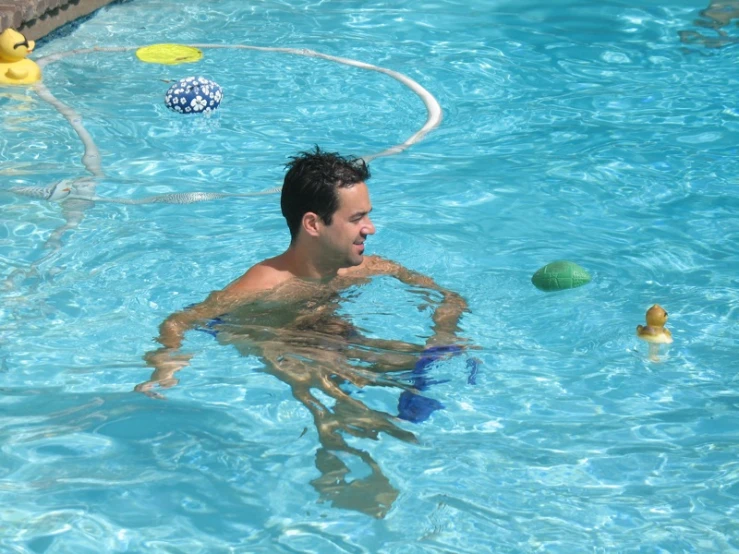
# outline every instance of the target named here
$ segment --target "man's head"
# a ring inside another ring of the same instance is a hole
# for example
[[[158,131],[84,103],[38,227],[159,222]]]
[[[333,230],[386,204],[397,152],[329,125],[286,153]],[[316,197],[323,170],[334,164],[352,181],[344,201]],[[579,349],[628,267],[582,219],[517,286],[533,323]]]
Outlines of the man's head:
[[[363,160],[322,151],[316,146],[314,151],[302,152],[292,158],[286,166],[288,170],[285,176],[281,196],[281,209],[290,231],[291,239],[295,240],[299,233],[303,216],[310,211],[319,216],[326,225],[331,225],[333,215],[339,207],[339,189],[347,188],[366,181],[370,176],[369,168]]]
[[[365,238],[376,230],[368,214],[372,209],[365,180],[371,175],[364,160],[343,157],[335,153],[322,152],[317,146],[314,151],[301,153],[290,161],[282,190],[281,207],[291,233],[291,244],[303,251],[308,252],[314,263],[329,271],[362,264]]]

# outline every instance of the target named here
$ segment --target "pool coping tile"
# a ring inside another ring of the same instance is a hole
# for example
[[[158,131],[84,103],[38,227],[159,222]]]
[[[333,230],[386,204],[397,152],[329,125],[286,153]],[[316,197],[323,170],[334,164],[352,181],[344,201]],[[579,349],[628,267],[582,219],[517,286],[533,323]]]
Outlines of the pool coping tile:
[[[0,0],[0,33],[7,28],[12,28],[22,33],[30,40],[37,40],[69,22],[89,14],[116,0]]]

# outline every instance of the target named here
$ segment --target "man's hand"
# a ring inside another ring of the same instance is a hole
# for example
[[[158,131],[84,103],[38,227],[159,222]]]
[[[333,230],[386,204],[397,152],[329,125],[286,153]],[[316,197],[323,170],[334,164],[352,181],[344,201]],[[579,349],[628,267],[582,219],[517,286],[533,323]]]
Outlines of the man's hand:
[[[442,287],[429,277],[408,269],[395,262],[374,256],[368,259],[368,272],[376,275],[383,274],[393,276],[403,283],[414,287],[439,292],[442,296],[442,300],[436,307],[432,317],[433,324],[432,328],[433,334],[426,343],[425,347],[455,345],[462,345],[468,341],[459,337],[460,328],[459,324],[463,314],[468,311],[468,306],[466,301],[462,296],[455,292]]]
[[[148,381],[138,384],[133,390],[143,393],[151,397],[160,399],[164,396],[153,391],[154,386],[158,386],[162,388],[169,388],[174,386],[180,381],[173,376],[178,371],[189,365],[192,354],[177,354],[175,350],[164,347],[147,353],[144,358],[148,366],[156,368]]]

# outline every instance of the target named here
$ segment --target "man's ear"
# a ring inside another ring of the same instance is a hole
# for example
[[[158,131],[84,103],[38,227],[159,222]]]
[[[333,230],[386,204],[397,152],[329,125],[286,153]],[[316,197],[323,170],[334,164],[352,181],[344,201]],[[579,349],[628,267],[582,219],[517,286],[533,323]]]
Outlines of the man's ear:
[[[312,212],[306,212],[303,216],[301,223],[304,230],[309,236],[317,236],[320,232],[321,227],[323,223],[322,219],[316,213]]]

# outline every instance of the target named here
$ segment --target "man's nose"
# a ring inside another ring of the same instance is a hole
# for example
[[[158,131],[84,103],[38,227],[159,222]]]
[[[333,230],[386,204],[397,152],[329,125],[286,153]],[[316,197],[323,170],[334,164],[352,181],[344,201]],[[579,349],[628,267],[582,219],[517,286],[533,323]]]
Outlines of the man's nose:
[[[375,234],[376,230],[374,224],[371,219],[368,218],[368,223],[363,229],[363,234],[367,235],[371,235]]]

